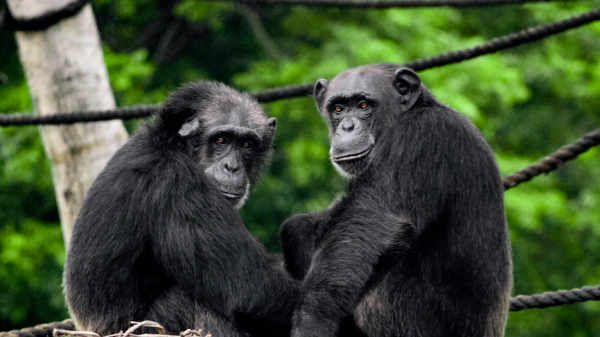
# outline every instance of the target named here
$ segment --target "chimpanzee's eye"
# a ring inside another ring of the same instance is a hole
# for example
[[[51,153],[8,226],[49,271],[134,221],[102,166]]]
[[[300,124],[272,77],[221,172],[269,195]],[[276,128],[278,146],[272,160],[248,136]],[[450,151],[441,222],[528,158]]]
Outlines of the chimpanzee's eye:
[[[335,105],[334,107],[334,111],[339,113],[339,112],[343,111],[343,110],[342,106],[338,105]]]
[[[370,106],[369,105],[367,102],[363,101],[359,103],[359,107],[362,109],[366,109]]]
[[[253,144],[250,142],[244,142],[242,146],[244,149],[251,150],[253,148]]]
[[[218,139],[217,137],[216,143],[220,145],[226,145],[230,142],[229,141],[226,137],[219,137]]]

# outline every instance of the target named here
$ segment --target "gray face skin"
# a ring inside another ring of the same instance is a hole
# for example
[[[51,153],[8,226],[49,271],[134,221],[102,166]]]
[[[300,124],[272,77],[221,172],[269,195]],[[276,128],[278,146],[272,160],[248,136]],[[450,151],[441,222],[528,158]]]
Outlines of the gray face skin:
[[[253,161],[252,158],[256,150],[261,148],[262,143],[262,139],[258,133],[252,129],[236,125],[229,124],[215,127],[208,131],[206,136],[209,149],[209,156],[211,164],[204,168],[207,175],[213,178],[223,195],[235,205],[239,209],[244,203],[248,196],[250,188],[250,180],[248,174]]]
[[[276,118],[267,119],[263,111],[254,100],[235,92],[235,94],[212,97],[211,102],[203,102],[203,106],[194,106],[194,110],[201,111],[193,119],[182,125],[178,134],[183,137],[193,137],[197,143],[194,147],[201,164],[208,177],[212,178],[220,192],[237,208],[242,207],[260,174],[261,168],[269,154],[276,125]]]
[[[331,142],[330,155],[332,163],[341,174],[349,178],[353,178],[365,171],[369,166],[374,157],[373,150],[379,138],[391,123],[394,114],[405,111],[415,103],[421,84],[417,75],[411,69],[401,68],[394,73],[372,66],[366,66],[348,70],[337,75],[330,83],[323,79],[319,80],[315,87],[315,95],[317,106],[323,117],[330,125],[330,134]]]

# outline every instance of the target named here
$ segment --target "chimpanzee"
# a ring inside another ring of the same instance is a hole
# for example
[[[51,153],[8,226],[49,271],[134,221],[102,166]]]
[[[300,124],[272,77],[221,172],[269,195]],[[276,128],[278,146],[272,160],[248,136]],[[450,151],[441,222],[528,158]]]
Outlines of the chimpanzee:
[[[113,157],[91,187],[76,221],[65,268],[65,283],[67,300],[78,329],[91,330],[104,335],[128,329],[131,321],[152,320],[164,326],[169,334],[177,334],[189,328],[200,329],[215,336],[289,335],[292,314],[299,298],[299,282],[294,280],[282,269],[275,266],[263,246],[246,229],[234,207],[240,207],[259,176],[261,168],[268,158],[276,125],[274,117],[268,120],[255,100],[224,85],[210,82],[198,82],[184,86],[170,96],[156,115],[154,124],[141,128]]]
[[[283,225],[281,234],[286,267],[295,278],[303,280],[303,296],[293,318],[292,336],[390,336],[499,337],[503,335],[512,282],[511,252],[503,204],[503,185],[491,149],[473,124],[463,115],[438,101],[421,82],[416,72],[389,63],[355,68],[341,73],[330,82],[320,79],[314,88],[317,107],[330,128],[332,162],[340,172],[350,178],[347,194],[324,211],[294,216]]]

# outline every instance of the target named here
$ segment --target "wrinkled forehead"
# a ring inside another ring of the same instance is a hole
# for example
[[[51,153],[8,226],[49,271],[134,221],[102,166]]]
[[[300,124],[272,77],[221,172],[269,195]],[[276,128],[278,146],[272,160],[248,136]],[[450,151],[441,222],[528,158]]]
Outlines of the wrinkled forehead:
[[[262,127],[267,124],[267,119],[259,106],[255,103],[242,97],[237,96],[218,96],[214,97],[203,107],[197,107],[204,111],[203,124],[209,128],[224,125],[230,125],[235,127],[253,129],[260,133],[263,131]]]
[[[362,67],[360,68],[350,69],[339,74],[332,80],[327,91],[327,96],[340,95],[349,96],[358,93],[363,93],[371,95],[381,90],[381,88],[388,87],[391,82],[391,76],[383,70],[375,68]]]

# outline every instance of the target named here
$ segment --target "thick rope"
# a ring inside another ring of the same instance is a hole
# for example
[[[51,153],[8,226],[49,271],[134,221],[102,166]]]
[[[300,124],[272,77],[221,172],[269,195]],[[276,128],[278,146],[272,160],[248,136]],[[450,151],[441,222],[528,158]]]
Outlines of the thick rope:
[[[60,329],[71,330],[75,330],[75,326],[72,320],[68,319],[67,320],[45,324],[37,325],[35,327],[20,329],[22,330],[14,330],[6,332],[0,332],[0,337],[41,337],[52,336],[52,333],[55,328]]]
[[[596,21],[600,19],[600,9],[551,24],[532,28],[498,38],[473,48],[450,52],[439,56],[411,62],[404,65],[418,71],[460,62],[465,60],[532,42],[556,34]],[[147,117],[156,110],[156,106],[147,106],[145,111],[137,115],[132,111],[137,108],[121,108],[104,112],[110,114],[110,118],[100,116],[101,111],[94,114],[98,119],[86,116],[93,113],[85,113],[57,114],[55,118],[50,115],[37,116],[33,115],[0,114],[0,126],[44,124],[60,124],[63,120],[68,124],[79,122],[91,122],[97,120],[103,120],[123,118],[123,119],[138,118],[132,116]],[[266,103],[284,99],[312,95],[314,87],[314,83],[301,85],[276,88],[253,93],[254,97],[261,103]],[[82,116],[80,121],[74,116]]]
[[[288,86],[277,88],[269,89],[251,94],[261,103],[267,103],[285,99],[307,96],[312,95],[314,89],[315,83],[311,83],[309,84],[300,85],[292,86]]]
[[[412,62],[404,65],[417,71],[438,67],[459,62],[477,57],[482,55],[494,53],[503,50],[516,47],[524,44],[529,43],[591,23],[600,19],[600,8],[571,18],[546,25],[539,26],[491,40],[491,41],[476,47],[448,53],[440,56]]]
[[[518,311],[526,309],[539,308],[544,308],[588,301],[593,300],[600,300],[600,286],[592,287],[586,286],[580,289],[562,290],[555,292],[546,292],[541,294],[527,295],[521,295],[511,298],[509,311]]]
[[[401,8],[438,7],[486,7],[512,5],[520,5],[528,3],[561,1],[564,2],[573,2],[579,0],[391,0],[387,1],[369,0],[364,1],[358,0],[352,0],[348,1],[340,0],[206,0],[204,1],[223,2],[235,2],[254,5],[284,5],[293,6],[316,7],[350,8],[361,9],[378,9]]]
[[[0,126],[13,126],[36,125],[49,125],[72,124],[82,122],[87,122],[104,121],[116,119],[120,119],[124,120],[148,117],[157,110],[159,105],[139,105],[137,106],[105,111],[97,111],[79,112],[44,115],[14,114],[0,114]]]
[[[419,71],[461,62],[467,60],[480,56],[493,53],[537,41],[550,36],[600,20],[600,9],[599,9],[550,24],[530,28],[522,31],[497,38],[475,47],[451,52],[434,57],[415,61],[404,64],[404,66]],[[313,94],[314,83],[308,84],[271,89],[266,91],[256,93],[255,96],[260,98],[260,102],[270,102],[290,98],[309,95]]]
[[[546,156],[534,164],[522,170],[518,171],[511,175],[504,178],[504,184],[505,190],[516,186],[523,182],[531,180],[532,178],[541,174],[556,170],[563,164],[568,161],[576,158],[581,154],[593,147],[600,145],[600,128],[587,134],[574,143],[562,147],[558,150]]]
[[[584,1],[582,0],[433,0],[367,1],[314,0],[206,0],[209,1],[235,1],[240,3],[255,4],[271,4],[294,5],[313,7],[339,7],[369,9],[402,8],[431,7],[486,7],[510,5],[519,5],[528,3],[545,2],[567,2]],[[92,0],[75,0],[61,9],[53,10],[38,17],[25,19],[19,18],[15,18],[10,11],[7,3],[0,12],[0,28],[4,28],[12,31],[39,31],[44,30],[64,19],[75,15],[86,5]]]
[[[0,12],[0,28],[2,28],[13,31],[41,31],[46,29],[62,20],[73,16],[78,13],[86,5],[92,1],[90,0],[74,0],[62,8],[50,11],[38,17],[24,19],[20,18],[15,18],[11,13],[7,3]]]

